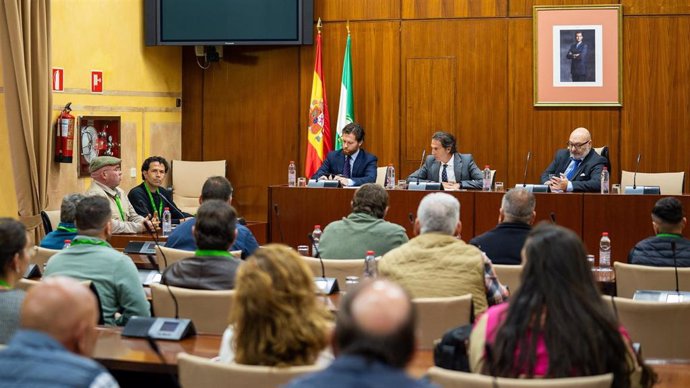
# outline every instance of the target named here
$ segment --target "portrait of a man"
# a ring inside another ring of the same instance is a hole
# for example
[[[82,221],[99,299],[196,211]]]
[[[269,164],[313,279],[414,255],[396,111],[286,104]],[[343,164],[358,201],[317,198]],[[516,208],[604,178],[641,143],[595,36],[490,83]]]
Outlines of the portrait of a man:
[[[595,82],[596,78],[596,68],[595,64],[596,58],[596,34],[594,29],[564,29],[560,31],[560,51],[561,55],[560,78],[560,82],[571,83]]]

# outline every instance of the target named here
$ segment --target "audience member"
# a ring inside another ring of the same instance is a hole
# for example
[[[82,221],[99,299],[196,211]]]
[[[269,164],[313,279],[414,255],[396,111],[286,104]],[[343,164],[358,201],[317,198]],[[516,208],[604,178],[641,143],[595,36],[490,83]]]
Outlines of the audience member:
[[[144,160],[141,169],[143,182],[139,185],[131,189],[128,194],[128,199],[138,214],[145,217],[150,215],[156,219],[162,220],[163,211],[167,206],[171,213],[171,218],[176,224],[192,215],[181,211],[173,201],[172,192],[163,187],[164,178],[169,169],[169,165],[166,159],[160,156],[153,156]]]
[[[24,291],[13,288],[23,276],[28,266],[32,251],[24,226],[20,222],[10,218],[0,218],[0,344],[5,344],[19,327],[19,317],[20,307],[25,295]]]
[[[220,361],[251,365],[285,366],[312,365],[319,359],[320,363],[325,362],[325,355],[319,355],[327,345],[327,338],[330,327],[330,314],[315,296],[315,287],[310,269],[295,251],[286,246],[275,244],[270,244],[257,250],[238,270],[235,288],[236,292],[230,315],[230,325],[224,334],[221,342]]]
[[[357,189],[351,202],[352,212],[345,218],[331,223],[325,228],[321,237],[319,248],[322,257],[326,259],[351,259],[364,258],[367,251],[372,250],[378,255],[382,255],[408,241],[405,229],[401,226],[388,222],[383,219],[388,210],[388,194],[384,188],[376,184],[368,183]]]
[[[568,229],[554,225],[543,223],[530,232],[523,251],[525,265],[522,275],[522,285],[511,298],[510,302],[489,308],[475,325],[470,338],[470,366],[473,371],[501,377],[554,378],[595,375],[613,373],[614,379],[612,387],[651,386],[653,378],[651,370],[638,362],[626,330],[619,325],[613,311],[604,302],[592,276],[586,257],[586,249],[578,236]]]
[[[0,353],[0,380],[3,386],[12,387],[50,387],[99,388],[118,387],[117,383],[107,370],[90,358],[93,352],[97,337],[96,326],[98,319],[97,302],[92,292],[85,286],[71,279],[60,277],[46,280],[35,286],[28,292],[21,308],[21,328],[11,340],[7,348]]]
[[[231,184],[225,177],[219,176],[215,176],[207,179],[203,185],[199,202],[202,205],[204,201],[211,200],[220,200],[226,202],[231,206],[233,192],[233,188]],[[196,218],[192,218],[176,227],[168,238],[166,243],[166,247],[190,251],[197,250],[192,231],[196,222]],[[237,233],[230,250],[233,251],[242,250],[241,258],[245,259],[252,254],[258,248],[258,244],[252,232],[244,225],[237,223],[236,227]]]
[[[675,197],[666,197],[657,201],[652,211],[652,225],[655,235],[637,243],[628,255],[628,263],[633,264],[663,267],[674,267],[674,254],[678,267],[690,267],[690,241],[681,235],[686,225],[686,219],[682,203]],[[673,246],[675,242],[675,253]]]
[[[315,179],[327,179],[330,177],[340,182],[342,186],[360,186],[366,183],[375,183],[377,175],[377,157],[361,148],[364,140],[365,134],[364,129],[359,123],[349,123],[342,130],[341,143],[342,141],[342,149],[329,152],[322,164],[315,174],[310,178]]]
[[[63,198],[60,211],[60,223],[55,230],[52,231],[45,236],[40,243],[40,246],[48,249],[59,250],[63,248],[66,240],[72,240],[77,234],[77,230],[74,224],[75,215],[76,211],[76,207],[79,201],[85,197],[81,194],[76,193],[67,195]]]
[[[462,227],[460,220],[460,203],[456,198],[446,193],[433,193],[425,196],[420,203],[414,227],[417,236],[404,245],[392,250],[382,257],[378,266],[379,274],[401,284],[416,298],[423,297],[440,297],[457,296],[472,293],[475,314],[483,312],[487,306],[503,302],[508,296],[507,290],[498,280],[493,270],[490,260],[476,247],[465,243],[459,238]]]
[[[405,367],[412,359],[415,349],[415,327],[416,313],[409,296],[400,286],[385,280],[377,280],[363,285],[345,295],[338,312],[335,330],[332,340],[336,359],[329,367],[324,370],[311,375],[299,378],[289,384],[287,388],[329,387],[333,388],[356,387],[382,387],[413,388],[432,387],[430,383],[414,380],[405,374]]]
[[[112,248],[107,242],[111,235],[111,212],[108,200],[99,196],[85,198],[78,203],[75,220],[78,232],[70,247],[52,256],[47,264],[44,276],[48,277],[58,275],[71,277],[76,279],[92,281],[98,292],[102,307],[104,322],[108,325],[124,325],[131,316],[150,316],[150,309],[136,267],[129,257]]]
[[[536,215],[535,208],[535,196],[530,192],[520,188],[515,188],[508,191],[503,197],[499,212],[498,225],[493,229],[479,236],[473,238],[469,243],[478,247],[489,257],[493,264],[512,264],[517,265],[521,264],[521,251]]]
[[[213,290],[226,290],[234,288],[236,271],[242,262],[232,256],[228,250],[234,241],[236,233],[236,214],[234,209],[226,202],[218,200],[207,200],[199,207],[196,218],[197,222],[193,228],[193,232],[197,247],[194,256],[177,262],[166,268],[162,276],[161,283],[179,287]]]

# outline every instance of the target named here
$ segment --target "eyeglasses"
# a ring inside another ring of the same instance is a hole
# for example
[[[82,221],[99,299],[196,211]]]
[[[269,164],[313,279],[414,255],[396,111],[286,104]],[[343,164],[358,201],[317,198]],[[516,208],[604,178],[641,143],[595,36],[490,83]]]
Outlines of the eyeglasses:
[[[579,144],[577,143],[568,142],[566,145],[567,148],[570,148],[581,149],[586,145],[592,141],[590,140]]]

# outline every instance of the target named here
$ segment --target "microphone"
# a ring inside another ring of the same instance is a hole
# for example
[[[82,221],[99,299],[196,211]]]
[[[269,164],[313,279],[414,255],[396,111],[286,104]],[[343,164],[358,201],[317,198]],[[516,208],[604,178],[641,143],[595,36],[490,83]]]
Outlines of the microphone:
[[[414,225],[415,221],[415,218],[413,212],[409,212],[408,215],[408,219],[410,222],[410,224]]]
[[[282,244],[285,240],[282,229],[279,211],[278,205],[277,203],[273,203],[273,209],[276,216],[276,225],[279,233],[280,239],[280,241]]]
[[[319,250],[312,233],[308,233],[307,236],[312,245],[312,246],[316,253],[316,256],[319,260],[321,267],[322,273],[321,280],[316,282],[318,287],[322,292],[324,294],[331,295],[329,294],[337,293],[339,290],[336,278],[327,278],[325,275],[325,266]]]
[[[550,212],[550,217],[553,224],[557,224],[556,219],[556,213],[554,212]]]
[[[526,187],[526,180],[528,171],[528,167],[531,157],[531,151],[528,151],[525,166],[523,177],[523,187]]]
[[[676,241],[671,241],[672,255],[674,264],[675,276],[675,288],[676,294],[680,294],[679,290],[678,269],[676,255]]]
[[[636,162],[636,166],[633,178],[633,190],[637,189],[636,188],[636,175],[639,169],[639,166],[641,158],[641,153],[638,153]]]
[[[155,232],[151,229],[147,223],[144,223],[146,229],[154,240],[154,243],[160,252],[165,264],[166,270],[168,267],[168,263],[167,258],[162,250]],[[175,319],[179,319],[179,307],[178,302],[176,297],[170,288],[170,285],[166,283],[166,287],[174,303]]]
[[[156,340],[149,335],[148,334],[145,338],[147,342],[150,347],[158,357],[162,365],[169,366],[165,359],[156,341]],[[172,372],[167,372],[172,381],[174,387],[179,388],[180,386],[176,376]]]
[[[424,149],[422,155],[420,164],[420,168],[422,167],[425,161],[426,151],[426,149]]]
[[[159,189],[158,193],[161,198],[172,208],[180,215],[180,218],[184,218],[186,217],[185,214],[170,201],[163,195],[159,192],[161,191]],[[162,213],[160,216],[162,217]]]

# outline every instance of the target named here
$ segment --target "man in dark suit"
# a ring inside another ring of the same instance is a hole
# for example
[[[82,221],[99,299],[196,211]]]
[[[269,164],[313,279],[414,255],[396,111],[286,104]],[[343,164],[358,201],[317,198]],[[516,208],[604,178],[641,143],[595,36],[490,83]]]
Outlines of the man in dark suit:
[[[592,150],[590,132],[585,128],[581,127],[575,129],[571,134],[566,148],[557,151],[552,162],[541,175],[541,182],[549,186],[552,192],[600,192],[601,182],[601,173],[608,160]]]
[[[375,183],[377,175],[377,157],[365,151],[361,148],[365,134],[363,127],[356,123],[350,123],[343,128],[342,133],[342,150],[330,151],[319,169],[311,178],[320,180],[329,179],[334,179],[339,181],[342,186],[360,186],[366,183]]]
[[[576,31],[575,38],[576,42],[571,45],[567,54],[566,58],[571,60],[571,72],[572,82],[582,82],[587,81],[587,71],[586,67],[588,56],[588,45],[583,40],[583,35],[581,31]]]
[[[128,198],[134,209],[138,214],[145,217],[150,215],[156,219],[162,221],[162,216],[164,208],[168,207],[171,213],[171,218],[175,223],[183,221],[192,215],[181,211],[173,201],[171,192],[163,187],[163,181],[169,169],[169,165],[166,159],[160,156],[152,156],[143,161],[141,168],[143,182],[139,185],[131,189],[128,194]]]
[[[410,175],[407,179],[408,182],[417,180],[439,182],[443,184],[444,190],[471,189],[482,189],[483,177],[482,172],[475,163],[471,154],[462,154],[457,152],[455,137],[449,133],[438,131],[432,136],[431,145],[432,155],[427,157],[421,168]]]

